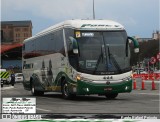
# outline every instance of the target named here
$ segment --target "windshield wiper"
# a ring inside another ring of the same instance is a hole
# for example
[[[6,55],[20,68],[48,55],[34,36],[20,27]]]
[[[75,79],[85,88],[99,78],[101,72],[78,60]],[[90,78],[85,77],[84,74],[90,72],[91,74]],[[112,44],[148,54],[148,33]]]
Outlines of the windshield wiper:
[[[93,72],[94,75],[97,70],[99,64],[101,60],[102,58],[103,60],[102,46],[101,48],[101,52],[97,61],[95,68]]]
[[[107,44],[108,55],[109,59],[109,63],[112,63],[110,62],[112,58],[112,61],[117,70],[121,73],[122,71],[119,65],[114,57],[110,52],[110,49],[108,45]]]

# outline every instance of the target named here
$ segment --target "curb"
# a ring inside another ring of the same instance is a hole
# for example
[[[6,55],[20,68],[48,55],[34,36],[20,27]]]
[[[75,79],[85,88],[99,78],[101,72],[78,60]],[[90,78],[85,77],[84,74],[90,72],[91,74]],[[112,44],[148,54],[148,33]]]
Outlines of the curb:
[[[14,86],[11,86],[7,87],[2,87],[1,90],[5,90],[14,88]]]

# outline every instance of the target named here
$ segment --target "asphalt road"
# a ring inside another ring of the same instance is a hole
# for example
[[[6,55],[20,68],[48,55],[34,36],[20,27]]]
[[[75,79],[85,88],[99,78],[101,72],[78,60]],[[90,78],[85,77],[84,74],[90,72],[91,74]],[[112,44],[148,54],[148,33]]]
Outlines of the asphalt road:
[[[146,82],[146,90],[141,90],[141,88],[140,83],[137,83],[137,89],[132,91],[131,93],[125,93],[119,94],[119,96],[114,100],[109,100],[107,99],[103,96],[92,95],[88,96],[78,96],[73,100],[65,100],[63,99],[61,94],[59,93],[47,93],[46,92],[44,96],[37,96],[36,99],[36,112],[39,113],[43,113],[47,114],[48,113],[61,114],[65,113],[66,114],[109,114],[113,115],[118,114],[159,114],[160,112],[160,95],[159,86],[160,84],[156,82],[156,86],[157,90],[151,90],[151,84],[150,82]],[[4,88],[1,89],[1,97],[33,97],[30,92],[23,89],[23,85],[21,83],[17,83],[14,87],[10,86],[4,85]]]

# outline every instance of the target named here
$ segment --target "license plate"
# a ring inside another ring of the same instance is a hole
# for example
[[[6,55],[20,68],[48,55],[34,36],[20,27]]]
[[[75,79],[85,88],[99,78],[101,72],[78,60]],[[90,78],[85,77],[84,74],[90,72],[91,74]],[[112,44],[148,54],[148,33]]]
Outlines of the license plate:
[[[113,89],[111,88],[104,88],[105,91],[111,91]]]

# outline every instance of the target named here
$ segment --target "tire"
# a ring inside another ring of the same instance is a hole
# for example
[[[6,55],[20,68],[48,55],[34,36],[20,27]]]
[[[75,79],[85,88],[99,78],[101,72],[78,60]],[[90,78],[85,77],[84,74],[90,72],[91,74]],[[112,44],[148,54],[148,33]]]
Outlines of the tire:
[[[8,80],[6,84],[9,85],[10,83]]]
[[[76,95],[75,94],[71,94],[69,91],[68,85],[66,81],[64,80],[62,83],[61,89],[62,91],[62,95],[64,99],[71,99],[75,98]]]
[[[110,93],[112,94],[107,94],[105,95],[107,99],[115,99],[118,95],[118,93]]]
[[[32,82],[31,87],[31,92],[33,96],[40,96],[44,94],[44,92],[42,91],[37,91],[35,88],[35,86]]]

